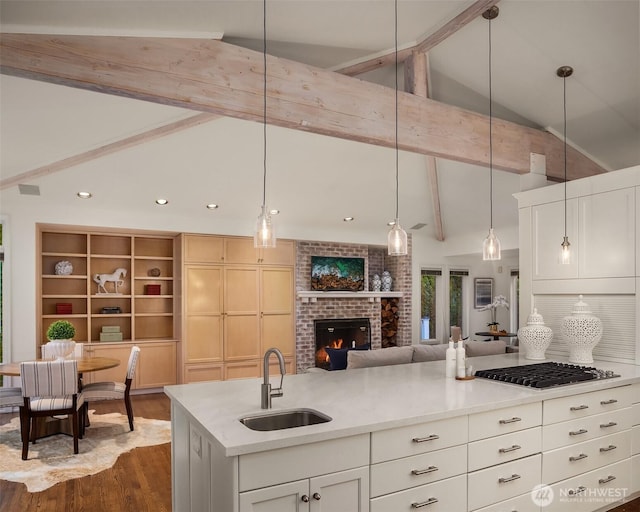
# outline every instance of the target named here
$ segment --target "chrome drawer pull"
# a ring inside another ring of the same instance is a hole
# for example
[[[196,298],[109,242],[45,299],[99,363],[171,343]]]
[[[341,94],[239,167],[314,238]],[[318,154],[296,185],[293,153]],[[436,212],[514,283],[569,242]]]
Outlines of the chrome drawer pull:
[[[416,443],[420,443],[439,439],[439,436],[434,434],[433,434],[426,437],[418,438],[413,438],[412,441]]]
[[[588,457],[588,455],[586,454],[582,453],[575,457],[573,456],[569,457],[569,461],[572,462],[578,461],[584,459]]]
[[[522,419],[518,417],[513,417],[511,419],[507,419],[505,420],[503,419],[499,420],[499,424],[503,425],[506,424],[522,421]]]
[[[582,493],[586,491],[586,487],[582,486],[580,486],[575,490],[569,490],[568,493],[570,495],[576,495]]]
[[[588,430],[584,429],[579,429],[581,430],[574,431],[570,431],[569,434],[570,436],[574,436],[584,434],[588,432]]]
[[[615,426],[618,424],[615,422],[611,421],[608,423],[604,424],[600,424],[600,428],[606,428]]]
[[[429,498],[427,501],[419,503],[413,503],[412,502],[411,507],[416,509],[424,507],[438,502],[438,498]]]
[[[521,449],[521,446],[517,445],[512,445],[511,447],[505,448],[500,448],[499,451],[498,449],[499,453],[506,453],[520,449]]]
[[[435,466],[429,466],[428,468],[422,469],[415,469],[411,471],[412,476],[413,475],[420,475],[429,473],[434,472],[439,470],[439,468]]]
[[[498,482],[501,483],[505,483],[513,481],[521,478],[521,476],[517,474],[513,474],[511,475],[513,476],[504,478],[504,477],[499,478]]]
[[[604,448],[600,448],[600,452],[606,452],[611,451],[617,448],[617,446],[613,445],[609,445],[609,446]]]
[[[618,402],[618,400],[614,399],[609,399],[611,400],[601,401],[600,404],[603,405],[609,405],[614,404]]]
[[[570,407],[570,411],[578,411],[586,409],[590,408],[589,407],[588,405],[579,405],[581,406],[576,406]]]
[[[602,485],[610,482],[616,479],[616,477],[612,475],[609,475],[607,478],[598,480],[599,484]]]

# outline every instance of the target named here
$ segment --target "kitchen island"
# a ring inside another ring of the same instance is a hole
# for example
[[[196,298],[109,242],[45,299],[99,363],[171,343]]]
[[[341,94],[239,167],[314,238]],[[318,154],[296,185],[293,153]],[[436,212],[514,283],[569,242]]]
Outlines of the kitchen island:
[[[596,361],[595,367],[614,371],[620,377],[540,390],[482,379],[463,381],[444,378],[444,361],[331,372],[316,372],[285,376],[282,397],[273,399],[272,411],[260,410],[260,379],[197,383],[164,388],[172,403],[172,469],[174,510],[211,510],[224,512],[308,510],[393,512],[428,506],[429,511],[481,510],[495,503],[516,499],[530,507],[521,510],[536,510],[528,493],[534,485],[569,482],[570,478],[613,464],[624,464],[630,491],[638,491],[630,483],[640,479],[637,460],[630,456],[638,443],[638,396],[640,392],[640,366]],[[546,425],[542,415],[574,396],[577,421],[584,421],[591,414],[604,424],[615,423],[603,433],[582,435],[604,453],[601,465],[592,466],[599,456],[583,457],[590,464],[553,475],[553,480],[545,481],[544,457],[551,459],[567,444],[552,434],[554,426],[575,419],[560,417]],[[267,432],[253,431],[238,421],[244,416],[308,407],[332,417],[327,423]],[[475,370],[532,363],[515,354],[472,358]],[[618,445],[603,444],[606,434],[622,437]],[[620,411],[616,421],[598,417]],[[520,470],[522,465],[532,469],[526,475]],[[594,405],[581,403],[594,397]],[[635,475],[630,473],[635,459]],[[624,483],[621,475],[615,485]],[[409,479],[397,477],[406,473]]]

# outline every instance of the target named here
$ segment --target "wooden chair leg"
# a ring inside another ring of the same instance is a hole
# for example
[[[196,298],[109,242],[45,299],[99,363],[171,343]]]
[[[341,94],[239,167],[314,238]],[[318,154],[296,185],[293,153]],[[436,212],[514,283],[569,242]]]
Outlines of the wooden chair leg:
[[[29,437],[30,424],[31,420],[27,411],[24,406],[20,408],[21,437],[22,439],[22,460],[27,460],[28,456],[29,441]]]
[[[38,428],[38,419],[37,417],[33,417],[31,418],[31,422],[30,435],[32,444],[36,444]]]
[[[129,394],[127,393],[124,398],[130,429],[132,431],[134,431],[134,419],[133,415],[132,406]]]
[[[78,443],[79,435],[79,423],[80,419],[79,418],[78,409],[76,408],[72,414],[73,428],[73,438],[74,454],[78,454],[79,450],[79,441]]]

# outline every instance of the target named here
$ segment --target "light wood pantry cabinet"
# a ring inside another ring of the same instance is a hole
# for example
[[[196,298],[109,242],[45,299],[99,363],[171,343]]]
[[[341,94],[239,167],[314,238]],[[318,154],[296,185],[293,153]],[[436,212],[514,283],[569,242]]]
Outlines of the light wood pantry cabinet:
[[[177,234],[161,232],[136,232],[111,229],[39,224],[37,228],[38,238],[38,314],[38,346],[47,342],[46,330],[54,320],[65,319],[73,323],[76,329],[75,341],[85,343],[90,354],[94,348],[102,355],[122,359],[121,365],[112,371],[114,380],[123,380],[131,344],[138,344],[142,350],[139,371],[156,358],[159,349],[163,359],[160,374],[148,373],[138,381],[139,388],[176,382],[176,336],[174,288]],[[159,345],[145,347],[145,342],[166,342]],[[41,352],[37,345],[36,353]]]
[[[295,370],[294,311],[294,274],[295,246],[293,241],[279,240],[280,252],[269,257],[258,257],[251,238],[198,235],[183,235],[184,266],[183,271],[183,317],[182,378],[184,383],[208,380],[220,380],[261,376],[262,370],[262,356],[267,348],[277,347],[284,353],[289,374]]]

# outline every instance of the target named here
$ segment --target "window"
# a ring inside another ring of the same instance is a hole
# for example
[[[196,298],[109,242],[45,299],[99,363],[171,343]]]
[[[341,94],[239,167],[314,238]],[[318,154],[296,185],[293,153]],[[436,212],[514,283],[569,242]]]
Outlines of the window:
[[[517,332],[519,325],[519,270],[511,270],[510,277],[510,319],[511,323],[510,332]]]
[[[421,327],[420,325],[421,341],[439,339],[442,327],[440,323],[442,319],[439,310],[439,305],[442,300],[442,292],[441,288],[442,270],[422,269],[421,274]],[[438,320],[440,315],[440,321]]]
[[[4,362],[3,353],[3,270],[4,260],[3,231],[3,225],[0,221],[0,362]],[[0,388],[3,384],[2,376],[0,376]]]
[[[469,272],[466,270],[451,270],[449,274],[449,315],[450,325],[455,325],[461,327],[463,334],[465,331],[466,321],[465,290]]]

